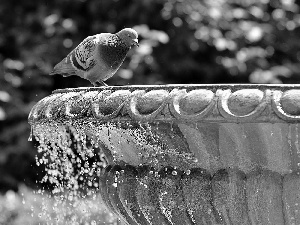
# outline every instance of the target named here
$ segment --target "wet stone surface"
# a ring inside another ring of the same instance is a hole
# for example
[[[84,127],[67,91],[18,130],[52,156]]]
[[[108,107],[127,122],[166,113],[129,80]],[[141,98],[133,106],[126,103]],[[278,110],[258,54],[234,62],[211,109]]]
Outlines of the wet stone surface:
[[[39,143],[38,150],[37,164],[46,166],[47,175],[42,180],[55,186],[53,194],[59,195],[67,191],[78,197],[80,192],[84,192],[88,196],[100,191],[109,210],[122,220],[132,224],[248,224],[300,224],[300,199],[296,196],[300,196],[299,185],[300,155],[299,151],[300,129],[298,124],[279,124],[253,123],[236,124],[232,123],[222,124],[152,123],[125,122],[103,123],[98,121],[72,120],[66,125],[47,121],[33,126],[32,139]],[[102,172],[107,164],[111,165]]]
[[[102,183],[102,187],[104,187],[103,198],[107,200],[106,204],[111,208],[116,215],[120,217],[129,224],[172,224],[176,225],[189,224],[233,225],[240,224],[246,225],[267,224],[299,224],[298,205],[298,199],[291,198],[291,187],[292,183],[296,185],[299,183],[299,174],[289,175],[285,178],[279,174],[268,171],[258,171],[247,175],[240,171],[231,169],[223,169],[218,171],[214,174],[210,174],[202,168],[196,168],[186,171],[181,171],[175,168],[170,167],[166,167],[156,172],[153,168],[147,166],[135,167],[127,165],[122,167],[117,165],[107,167],[106,171],[103,175]],[[300,192],[293,189],[292,194],[298,196]]]

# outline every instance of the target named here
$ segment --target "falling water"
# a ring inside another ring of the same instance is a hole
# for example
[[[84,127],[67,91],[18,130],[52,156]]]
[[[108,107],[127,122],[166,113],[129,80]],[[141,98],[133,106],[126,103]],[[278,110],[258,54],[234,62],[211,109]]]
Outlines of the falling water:
[[[99,186],[99,179],[108,162],[111,164],[115,162],[126,162],[136,166],[147,164],[154,168],[158,169],[165,164],[169,163],[170,154],[174,164],[190,164],[195,162],[195,158],[190,153],[186,153],[181,151],[175,147],[166,147],[162,137],[164,130],[158,122],[152,126],[149,124],[121,122],[111,123],[103,123],[96,121],[84,121],[74,120],[65,125],[58,124],[52,121],[32,125],[31,138],[39,142],[36,164],[45,168],[46,173],[41,182],[50,187],[51,190],[50,195],[56,200],[52,210],[56,213],[56,221],[52,224],[64,224],[66,220],[71,224],[84,224],[85,221],[90,221],[91,214],[85,208],[84,216],[80,217],[73,212],[82,206],[82,198],[86,204],[88,199],[97,199]],[[47,216],[47,207],[44,208],[43,216]],[[45,195],[45,191],[38,192]],[[104,218],[98,218],[99,221]],[[173,134],[170,134],[171,139]],[[167,124],[166,127],[171,126]]]
[[[87,136],[84,132],[84,126],[74,125],[60,125],[53,123],[45,123],[32,126],[32,138],[39,142],[38,153],[36,160],[37,165],[43,167],[46,173],[41,182],[52,191],[39,190],[37,193],[46,199],[54,199],[53,205],[43,206],[42,212],[38,215],[47,218],[48,224],[104,224],[105,221],[110,222],[105,224],[117,224],[117,220],[108,212],[104,213],[105,206],[98,204],[102,201],[98,193],[99,183],[99,178],[102,170],[107,164],[106,158],[96,142]],[[33,213],[38,209],[32,209]]]

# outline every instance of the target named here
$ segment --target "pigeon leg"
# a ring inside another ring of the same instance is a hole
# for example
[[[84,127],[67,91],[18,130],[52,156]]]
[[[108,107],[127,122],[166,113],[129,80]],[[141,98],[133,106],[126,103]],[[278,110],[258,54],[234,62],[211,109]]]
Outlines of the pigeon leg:
[[[95,86],[93,87],[107,86],[105,87],[109,86],[101,80],[99,81],[98,81],[91,83]]]
[[[100,80],[97,82],[101,85],[98,86],[108,86],[104,81]]]

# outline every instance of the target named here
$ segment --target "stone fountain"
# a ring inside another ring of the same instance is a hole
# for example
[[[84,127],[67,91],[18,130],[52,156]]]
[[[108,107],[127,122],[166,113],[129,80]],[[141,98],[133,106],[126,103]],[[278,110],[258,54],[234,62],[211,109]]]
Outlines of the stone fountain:
[[[59,160],[61,163],[59,172],[50,169],[48,172],[72,181],[68,183],[68,188],[76,188],[77,183],[70,175],[78,163],[74,156],[74,150],[83,157],[93,155],[94,149],[99,149],[105,153],[109,165],[100,174],[100,181],[94,185],[99,188],[103,199],[108,208],[123,221],[132,225],[166,225],[201,224],[252,225],[300,225],[300,177],[299,173],[300,163],[300,86],[294,85],[167,85],[165,86],[134,86],[91,88],[82,88],[57,90],[51,95],[39,101],[33,108],[29,116],[29,122],[32,127],[32,136],[40,143],[38,149],[47,152],[49,157],[41,159],[47,163]]]

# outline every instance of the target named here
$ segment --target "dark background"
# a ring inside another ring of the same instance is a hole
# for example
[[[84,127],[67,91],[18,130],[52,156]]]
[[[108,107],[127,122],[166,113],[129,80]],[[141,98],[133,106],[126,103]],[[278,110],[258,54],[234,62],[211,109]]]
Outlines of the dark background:
[[[125,27],[133,27],[139,33],[140,47],[130,51],[126,60],[114,77],[107,81],[108,85],[167,84],[172,83],[189,84],[224,83],[300,83],[300,41],[300,28],[299,1],[287,0],[229,0],[225,1],[199,0],[46,0],[0,0],[0,7],[0,191],[15,190],[23,183],[30,187],[34,187],[43,174],[41,168],[35,166],[36,146],[27,140],[30,132],[30,127],[27,121],[28,113],[35,103],[51,93],[54,89],[84,86],[92,86],[89,82],[78,77],[48,76],[54,65],[60,61],[87,36],[105,32],[114,33]]]

